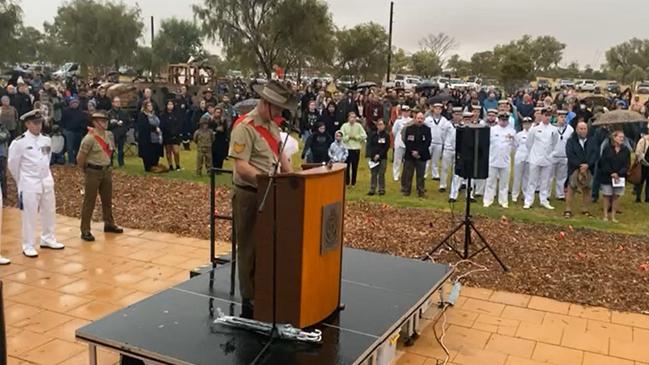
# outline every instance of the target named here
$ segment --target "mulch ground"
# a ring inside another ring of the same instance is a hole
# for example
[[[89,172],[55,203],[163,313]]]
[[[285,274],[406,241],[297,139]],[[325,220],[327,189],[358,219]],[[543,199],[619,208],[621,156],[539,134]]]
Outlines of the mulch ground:
[[[607,307],[613,309],[643,312],[649,311],[649,236],[636,236],[550,225],[519,223],[503,217],[499,220],[478,218],[475,224],[511,271],[504,274],[486,250],[473,259],[491,270],[470,275],[466,281],[468,285],[547,297],[570,302]],[[176,233],[197,238],[209,238],[209,185],[149,176],[129,176],[116,172],[114,176],[114,215],[118,224],[131,228]],[[413,258],[421,257],[446,235],[449,230],[458,223],[459,215],[452,216],[448,213],[425,209],[395,208],[386,204],[347,202],[345,221],[345,241],[348,246],[372,251]],[[57,211],[65,216],[79,217],[82,198],[82,175],[76,168],[58,167],[53,170],[56,181]],[[217,194],[217,210],[223,214],[230,214],[230,192],[220,187]],[[218,222],[217,227],[217,239],[227,241],[230,236],[229,222]],[[437,262],[455,263],[460,259],[449,251],[434,255]],[[7,204],[15,205],[15,188],[11,185]],[[455,246],[461,249],[462,235],[454,236]],[[457,271],[466,272],[472,266],[463,264]],[[94,217],[99,218],[99,203]]]

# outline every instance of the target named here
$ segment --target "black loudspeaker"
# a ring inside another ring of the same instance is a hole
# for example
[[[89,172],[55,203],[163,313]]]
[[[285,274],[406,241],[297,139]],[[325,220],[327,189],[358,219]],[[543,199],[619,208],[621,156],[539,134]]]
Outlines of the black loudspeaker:
[[[458,127],[456,130],[456,137],[455,174],[463,178],[484,179],[488,178],[489,166],[490,130],[489,126],[481,127],[471,127]]]

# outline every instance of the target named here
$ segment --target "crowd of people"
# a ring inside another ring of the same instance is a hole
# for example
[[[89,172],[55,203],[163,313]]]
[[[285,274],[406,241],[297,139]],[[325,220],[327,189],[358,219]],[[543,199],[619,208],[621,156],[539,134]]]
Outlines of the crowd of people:
[[[346,183],[351,189],[357,184],[360,162],[367,163],[370,181],[368,195],[385,195],[387,173],[398,184],[404,197],[411,195],[414,183],[417,196],[426,197],[426,179],[435,179],[439,192],[448,192],[448,202],[460,200],[460,191],[467,188],[465,179],[455,174],[457,128],[490,127],[489,175],[487,179],[475,179],[469,188],[471,200],[481,199],[486,208],[497,202],[504,209],[521,198],[524,209],[531,209],[538,194],[541,207],[552,210],[550,199],[565,200],[564,217],[572,218],[575,193],[582,192],[580,214],[591,216],[590,205],[603,195],[603,218],[616,222],[632,155],[642,164],[642,181],[634,186],[635,200],[649,202],[649,137],[645,123],[629,124],[620,129],[591,125],[603,109],[579,98],[574,90],[566,90],[553,94],[547,90],[531,88],[507,95],[496,89],[467,90],[382,88],[378,86],[341,90],[323,82],[300,83],[284,81],[284,85],[296,94],[299,102],[294,113],[282,115],[298,131],[304,146],[300,155],[305,163],[347,162]],[[212,167],[221,168],[228,157],[232,128],[244,112],[234,107],[234,101],[257,97],[253,87],[215,85],[216,92],[207,87],[198,95],[192,95],[184,85],[171,94],[155,98],[151,89],[144,89],[135,104],[127,109],[119,96],[109,98],[100,83],[85,84],[74,78],[54,87],[37,78],[30,80],[18,78],[0,90],[0,186],[6,195],[8,149],[11,142],[29,132],[28,125],[20,119],[37,109],[42,120],[41,134],[49,138],[50,164],[78,164],[80,154],[89,153],[82,142],[96,126],[97,113],[105,117],[111,140],[110,166],[123,166],[128,136],[133,136],[145,171],[158,172],[181,170],[180,155],[183,150],[196,149],[196,174],[201,175]],[[607,109],[628,109],[649,115],[649,107],[628,91],[607,100]],[[82,230],[88,241],[92,239],[87,221]],[[107,227],[115,225],[109,215]]]

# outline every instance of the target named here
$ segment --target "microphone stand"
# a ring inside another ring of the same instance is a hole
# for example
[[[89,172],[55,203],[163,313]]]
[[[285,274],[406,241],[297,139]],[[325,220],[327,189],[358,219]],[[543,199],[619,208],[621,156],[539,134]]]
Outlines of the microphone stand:
[[[276,162],[273,165],[273,169],[271,174],[263,197],[258,209],[258,213],[262,213],[264,209],[272,187],[273,192],[272,213],[273,220],[272,233],[272,244],[273,248],[272,260],[273,264],[272,275],[272,326],[268,341],[256,356],[251,363],[253,365],[258,364],[262,357],[269,349],[271,345],[279,336],[276,314],[277,310],[276,305],[277,293],[276,289],[277,285],[277,272],[276,268],[277,264],[277,176],[279,173],[279,167],[282,155],[290,134],[290,128],[286,133],[284,140],[281,145]]]

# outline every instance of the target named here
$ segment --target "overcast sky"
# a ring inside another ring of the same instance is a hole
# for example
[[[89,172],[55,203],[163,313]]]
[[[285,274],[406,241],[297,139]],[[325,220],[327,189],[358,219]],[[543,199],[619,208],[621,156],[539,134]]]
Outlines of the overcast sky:
[[[582,67],[587,64],[598,66],[605,61],[604,52],[612,46],[634,37],[649,38],[649,17],[647,0],[544,0],[540,2],[513,0],[455,0],[451,1],[437,0],[395,0],[394,31],[393,44],[410,52],[418,51],[418,41],[429,33],[445,32],[456,38],[460,46],[453,52],[467,59],[475,52],[490,49],[496,44],[504,43],[528,33],[534,35],[553,35],[566,44],[563,65],[576,60]],[[351,27],[360,23],[373,21],[388,27],[390,0],[327,0],[335,24],[340,27]],[[123,0],[128,4],[139,4],[149,33],[149,17],[154,15],[156,22],[165,17],[193,18],[190,4],[200,4],[203,0]],[[24,22],[41,29],[44,21],[52,21],[62,0],[20,0],[24,13]],[[211,44],[210,48],[213,52],[217,47]]]

